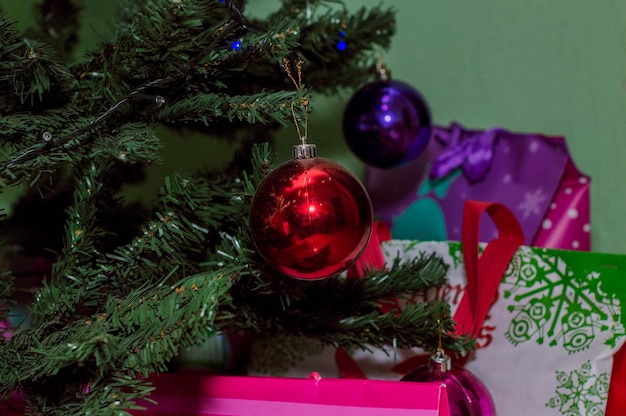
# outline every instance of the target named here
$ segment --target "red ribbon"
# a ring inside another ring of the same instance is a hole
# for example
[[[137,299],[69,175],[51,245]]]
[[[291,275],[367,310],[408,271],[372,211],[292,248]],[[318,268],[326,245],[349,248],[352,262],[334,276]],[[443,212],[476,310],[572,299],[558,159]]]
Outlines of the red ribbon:
[[[503,204],[469,200],[464,207],[464,213],[462,235],[463,253],[467,278],[467,287],[454,316],[457,326],[457,334],[478,337],[489,310],[497,294],[498,287],[508,265],[519,246],[524,244],[525,240],[522,228],[513,213]],[[373,268],[381,269],[385,265],[380,243],[391,238],[389,229],[382,221],[375,224],[371,239],[363,255],[348,272],[348,277],[355,278],[361,276],[365,270]],[[338,349],[335,358],[342,377],[351,378],[366,378],[359,366],[345,350]],[[484,211],[490,216],[498,230],[498,236],[488,243],[479,259],[479,233],[480,219]],[[424,362],[424,357],[415,357],[395,365],[394,370],[402,374],[408,373]],[[384,304],[380,306],[384,312],[388,312],[394,306]]]
[[[385,262],[384,256],[381,247],[381,243],[385,241],[391,240],[391,232],[387,224],[380,221],[374,223],[370,239],[364,251],[352,267],[348,270],[347,277],[350,278],[360,278],[368,270],[379,270],[384,268]]]
[[[507,268],[516,251],[525,241],[523,231],[516,217],[505,205],[498,203],[482,202],[469,200],[465,203],[462,230],[462,245],[467,281],[467,287],[454,316],[457,326],[457,333],[477,337],[483,325],[488,312],[497,295],[498,287]],[[480,220],[483,213],[487,213],[493,221],[498,231],[498,236],[489,242],[479,258],[479,234]]]
[[[364,251],[354,265],[350,267],[347,273],[347,278],[359,278],[364,275],[367,270],[382,270],[385,266],[385,261],[383,253],[381,249],[381,243],[391,239],[391,232],[388,226],[382,222],[378,221],[374,223],[371,237]],[[343,348],[338,347],[335,353],[335,360],[342,378],[361,379],[366,379],[366,376],[351,356]],[[395,299],[390,302],[381,303],[380,308],[383,313],[386,313],[395,307],[399,307]]]
[[[626,407],[626,345],[623,345],[613,358],[612,374],[609,386],[608,400],[606,410],[606,416],[622,416]]]

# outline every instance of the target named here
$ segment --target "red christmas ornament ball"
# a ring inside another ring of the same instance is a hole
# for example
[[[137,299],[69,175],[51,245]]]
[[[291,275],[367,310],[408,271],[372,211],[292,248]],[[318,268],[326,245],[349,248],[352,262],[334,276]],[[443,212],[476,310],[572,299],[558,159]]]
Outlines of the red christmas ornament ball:
[[[315,146],[310,144],[294,146],[294,159],[283,163],[268,174],[257,188],[250,207],[250,228],[257,250],[269,264],[286,275],[296,278],[309,280],[326,278],[343,272],[355,262],[365,248],[371,235],[373,216],[371,202],[363,185],[349,170],[331,160],[315,156]]]

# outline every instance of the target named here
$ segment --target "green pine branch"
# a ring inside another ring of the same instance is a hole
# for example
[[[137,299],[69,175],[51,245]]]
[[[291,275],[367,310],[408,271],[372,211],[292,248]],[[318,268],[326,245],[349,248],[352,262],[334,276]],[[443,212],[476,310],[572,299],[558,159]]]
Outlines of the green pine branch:
[[[427,288],[444,284],[446,267],[439,258],[431,255],[425,255],[406,262],[397,261],[386,270],[373,271],[358,279],[336,278],[313,282],[294,280],[272,275],[272,270],[266,270],[257,275],[251,274],[241,279],[232,290],[233,302],[229,307],[236,316],[236,321],[228,325],[233,328],[239,327],[270,338],[289,334],[294,337],[306,337],[319,339],[323,344],[362,349],[378,348],[393,344],[403,347],[418,347],[431,348],[437,341],[436,321],[442,319],[443,337],[446,348],[462,353],[472,348],[471,340],[455,338],[447,334],[453,332],[454,323],[450,318],[449,305],[439,301],[418,303],[402,302],[402,309],[383,313],[383,305],[394,305],[389,301],[421,293]]]
[[[118,414],[124,409],[132,408],[135,399],[150,392],[136,375],[166,370],[167,364],[180,349],[201,343],[224,316],[218,316],[217,309],[229,301],[228,292],[233,280],[232,275],[241,271],[225,269],[219,272],[210,272],[189,276],[172,285],[147,286],[123,297],[110,297],[102,311],[70,322],[42,337],[38,327],[17,333],[11,341],[13,351],[21,354],[6,357],[10,374],[4,371],[0,374],[0,396],[19,388],[41,408],[48,408],[47,415],[83,414],[86,410],[98,414]],[[116,400],[102,400],[103,394]]]
[[[282,337],[317,339],[322,344],[356,348],[377,348],[394,343],[399,346],[433,346],[438,336],[436,320],[442,320],[444,346],[460,352],[472,347],[471,340],[450,337],[453,326],[447,305],[440,302],[422,303],[384,314],[380,304],[444,283],[446,269],[441,260],[428,254],[407,262],[396,262],[355,280],[339,276],[319,282],[303,282],[286,277],[271,269],[256,251],[248,226],[249,206],[256,187],[277,162],[268,145],[251,146],[285,125],[305,119],[303,101],[311,101],[313,92],[321,94],[352,88],[369,81],[380,52],[389,46],[394,30],[393,11],[382,6],[350,12],[337,0],[283,0],[277,10],[265,18],[252,18],[246,14],[245,1],[157,0],[124,0],[117,34],[76,63],[68,61],[77,21],[71,20],[67,32],[53,45],[46,44],[42,31],[28,32],[37,39],[21,36],[9,20],[0,16],[0,190],[18,186],[30,187],[25,202],[65,227],[48,245],[36,248],[51,259],[54,265],[29,305],[32,322],[17,329],[9,341],[0,343],[0,400],[14,390],[23,391],[31,414],[62,415],[82,414],[117,415],[137,406],[136,401],[151,392],[142,375],[165,370],[179,351],[202,343],[209,334],[230,330],[248,332],[261,340]],[[211,169],[193,174],[177,172],[164,178],[156,203],[144,208],[127,203],[121,195],[124,185],[141,176],[144,168],[160,161],[162,126],[187,128],[204,133],[207,140],[225,137],[240,147],[233,161],[222,171]],[[0,222],[7,245],[30,245],[31,235],[15,213]],[[303,85],[294,86],[282,67],[283,61],[303,61]],[[10,272],[1,273],[0,303],[11,303],[14,294]],[[60,201],[58,212],[50,213],[37,204],[52,196]]]
[[[220,122],[230,123],[265,124],[279,124],[286,127],[291,120],[292,114],[290,106],[286,104],[292,101],[299,102],[301,97],[305,95],[303,91],[287,91],[267,92],[263,91],[252,95],[236,96],[231,96],[224,94],[210,94],[196,95],[187,99],[183,99],[176,102],[160,111],[158,116],[160,120],[169,123],[193,124],[200,123],[207,127]]]

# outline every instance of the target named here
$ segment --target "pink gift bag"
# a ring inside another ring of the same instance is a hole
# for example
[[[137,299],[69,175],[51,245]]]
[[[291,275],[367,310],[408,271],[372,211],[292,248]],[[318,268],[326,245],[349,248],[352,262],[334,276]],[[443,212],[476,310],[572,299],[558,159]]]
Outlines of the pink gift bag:
[[[450,416],[446,388],[442,383],[424,383],[326,378],[315,376],[304,378],[257,377],[243,376],[206,376],[183,374],[160,374],[150,378],[156,390],[149,397],[158,404],[144,403],[147,411],[133,411],[134,416],[197,416],[238,415],[273,416],[277,415],[320,416],[381,416],[385,415],[410,416]]]
[[[515,133],[499,128],[484,130],[470,130],[453,123],[449,128],[435,127],[429,144],[421,156],[407,165],[391,169],[367,168],[365,182],[372,200],[375,216],[392,228],[392,238],[427,241],[461,241],[462,206],[466,200],[492,201],[504,204],[517,216],[526,237],[525,244],[531,246],[586,251],[590,250],[590,178],[578,171],[570,155],[565,138],[526,133]],[[487,224],[481,229],[480,242],[487,242],[497,233],[493,224]]]

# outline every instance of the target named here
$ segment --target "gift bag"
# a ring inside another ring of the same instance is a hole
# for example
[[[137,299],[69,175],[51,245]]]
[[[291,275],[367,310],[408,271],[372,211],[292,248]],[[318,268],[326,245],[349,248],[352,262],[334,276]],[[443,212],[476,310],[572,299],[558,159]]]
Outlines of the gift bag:
[[[208,376],[177,374],[161,374],[150,378],[156,390],[149,396],[157,404],[145,402],[146,411],[133,411],[134,416],[170,416],[251,415],[258,416],[293,415],[313,416],[324,415],[385,416],[389,415],[408,416],[449,416],[446,388],[439,383],[405,383],[386,381],[326,379],[315,374],[311,377],[299,379],[270,377],[250,377]]]
[[[450,304],[457,326],[457,333],[476,336],[479,348],[460,363],[483,381],[492,394],[498,414],[510,416],[521,415],[623,415],[626,394],[623,344],[626,338],[624,329],[626,298],[626,255],[549,249],[525,246],[521,228],[510,210],[500,204],[469,201],[465,206],[462,242],[422,242],[406,240],[391,240],[382,243],[382,253],[388,262],[399,256],[405,259],[411,259],[424,253],[437,253],[450,266],[447,285],[427,292],[413,300],[417,302],[435,298],[444,299]],[[425,353],[418,349],[391,354],[356,352],[351,356],[339,355],[338,366],[343,375],[392,378],[399,378],[424,362]],[[485,245],[478,245],[479,220],[482,212],[488,212],[500,235]]]
[[[417,302],[432,299],[442,299],[449,303],[460,334],[472,335],[477,338],[478,350],[456,363],[464,366],[481,380],[491,392],[498,414],[507,416],[528,415],[597,415],[620,416],[626,407],[625,315],[623,310],[626,305],[626,255],[551,249],[526,246],[522,229],[512,212],[501,204],[470,201],[464,206],[463,237],[460,242],[391,240],[384,223],[377,223],[370,244],[351,272],[356,276],[368,267],[381,267],[397,258],[409,260],[424,254],[436,253],[450,266],[446,286],[431,289],[411,300]],[[389,345],[386,351],[346,351],[327,348],[317,351],[291,366],[285,374],[299,376],[312,368],[324,369],[325,374],[340,377],[398,380],[427,361],[431,353],[418,349],[396,349]],[[487,244],[478,244],[478,232],[488,217],[497,229],[499,235]]]
[[[434,128],[432,140],[421,156],[406,166],[390,169],[366,168],[365,184],[371,197],[376,217],[391,226],[393,239],[448,241],[460,241],[463,202],[470,199],[503,203],[514,212],[524,231],[526,245],[565,249],[590,250],[590,207],[589,196],[590,178],[578,171],[570,156],[565,138],[531,134],[512,133],[498,128],[484,131],[468,130],[457,124],[453,124],[448,128]],[[489,241],[496,233],[495,227],[487,221],[481,229],[480,241]]]

